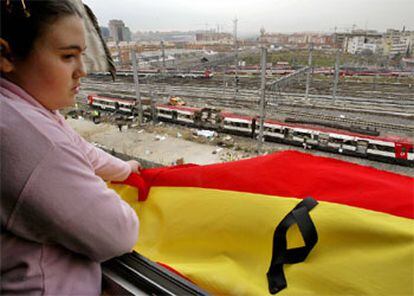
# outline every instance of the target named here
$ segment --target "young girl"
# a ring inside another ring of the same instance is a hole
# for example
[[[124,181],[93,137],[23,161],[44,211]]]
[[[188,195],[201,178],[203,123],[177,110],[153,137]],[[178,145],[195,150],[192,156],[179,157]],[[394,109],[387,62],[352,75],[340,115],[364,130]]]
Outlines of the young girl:
[[[57,110],[74,104],[74,99],[79,90],[80,78],[86,75],[82,59],[85,48],[85,36],[81,15],[68,0],[26,1],[1,0],[1,36],[0,77],[1,179],[1,294],[68,295],[100,295],[101,281],[100,262],[130,251],[137,240],[139,223],[135,212],[112,191],[108,189],[103,180],[125,180],[131,172],[138,172],[138,163],[121,161],[87,143],[67,125]]]

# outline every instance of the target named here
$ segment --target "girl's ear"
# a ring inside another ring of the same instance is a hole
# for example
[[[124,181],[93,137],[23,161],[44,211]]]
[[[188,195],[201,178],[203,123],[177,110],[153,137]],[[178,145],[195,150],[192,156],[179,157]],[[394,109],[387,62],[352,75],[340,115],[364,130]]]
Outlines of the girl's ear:
[[[12,61],[11,54],[11,50],[9,44],[5,39],[1,38],[0,39],[0,69],[1,73],[7,73],[11,72],[14,68],[14,65]]]

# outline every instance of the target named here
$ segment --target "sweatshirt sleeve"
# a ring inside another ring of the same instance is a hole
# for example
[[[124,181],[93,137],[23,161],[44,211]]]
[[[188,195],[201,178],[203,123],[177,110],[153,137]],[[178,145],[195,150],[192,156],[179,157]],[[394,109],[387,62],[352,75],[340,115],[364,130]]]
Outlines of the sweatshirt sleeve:
[[[110,181],[122,181],[126,179],[131,173],[131,168],[128,163],[118,158],[113,156],[99,148],[91,144],[78,135],[79,139],[79,144],[82,150],[92,165],[96,174],[105,180]]]
[[[80,150],[84,153],[88,160],[92,165],[96,174],[105,180],[110,181],[122,181],[126,179],[131,173],[131,169],[128,163],[107,153],[88,142],[69,126],[69,125],[62,117],[61,119],[65,129],[69,131],[74,139]]]
[[[33,171],[20,195],[7,223],[6,228],[21,237],[41,243],[59,244],[74,252],[82,254],[93,260],[100,262],[131,251],[138,238],[139,222],[134,210],[113,191],[108,188],[103,180],[95,175],[88,161],[84,160],[84,155],[73,146],[67,145],[60,145],[52,148]]]

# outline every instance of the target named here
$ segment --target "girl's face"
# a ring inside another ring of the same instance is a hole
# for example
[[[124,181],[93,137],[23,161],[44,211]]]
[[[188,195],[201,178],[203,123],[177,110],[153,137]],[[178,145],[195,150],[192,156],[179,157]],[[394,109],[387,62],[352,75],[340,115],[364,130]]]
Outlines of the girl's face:
[[[43,31],[43,34],[35,41],[33,49],[27,58],[23,60],[17,60],[13,62],[13,68],[9,73],[5,73],[7,78],[16,83],[31,95],[46,108],[50,110],[55,110],[74,105],[75,101],[75,95],[79,92],[80,78],[86,76],[86,71],[82,59],[82,55],[85,49],[85,36],[82,19],[77,16],[65,16],[48,25]]]

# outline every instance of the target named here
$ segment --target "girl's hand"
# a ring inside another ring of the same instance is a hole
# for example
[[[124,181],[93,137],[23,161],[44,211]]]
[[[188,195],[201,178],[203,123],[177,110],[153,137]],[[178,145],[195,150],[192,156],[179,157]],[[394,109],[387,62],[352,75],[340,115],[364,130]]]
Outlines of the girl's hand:
[[[142,169],[141,165],[138,161],[134,160],[130,160],[126,162],[129,164],[129,165],[131,169],[132,174],[133,173],[137,173],[139,174],[141,169]]]

